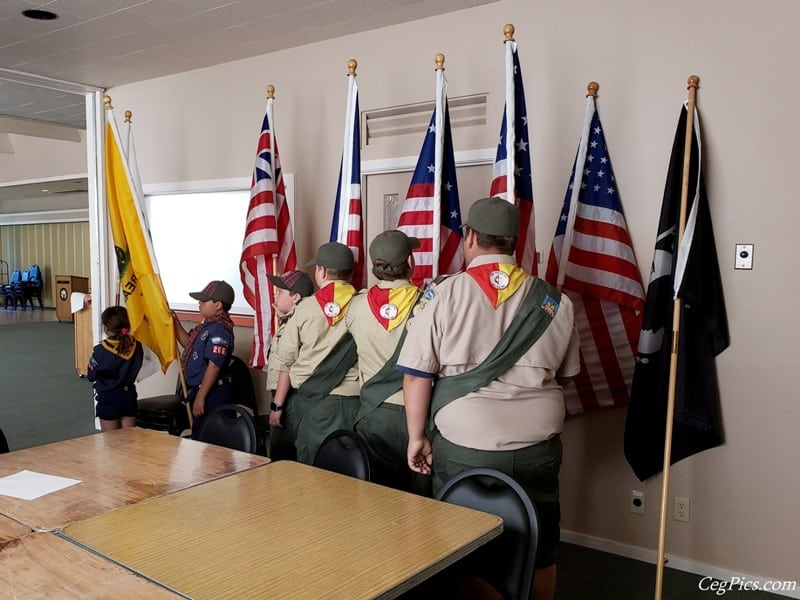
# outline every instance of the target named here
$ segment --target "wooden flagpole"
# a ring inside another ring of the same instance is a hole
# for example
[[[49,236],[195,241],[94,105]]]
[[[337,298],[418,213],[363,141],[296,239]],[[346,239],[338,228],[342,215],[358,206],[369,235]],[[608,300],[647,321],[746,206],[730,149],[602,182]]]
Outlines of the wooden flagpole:
[[[276,215],[275,215],[277,227],[277,184],[275,164],[275,125],[271,118],[273,114],[270,114],[270,127],[271,131],[270,138],[271,156],[273,171],[273,200],[275,207]],[[274,336],[278,329],[279,320],[274,303],[271,308],[272,316],[272,333]],[[267,102],[274,101],[275,95],[275,86],[272,84],[268,84],[266,89],[267,95]],[[277,276],[281,275],[278,271],[278,255],[276,253],[272,255],[272,273]],[[268,281],[268,291],[275,287]],[[272,341],[267,339],[266,343],[270,343]],[[272,294],[272,299],[274,299],[274,290]]]
[[[666,521],[668,504],[674,412],[677,374],[677,367],[682,301],[676,297],[673,304],[672,343],[670,365],[665,437],[662,487],[659,528],[659,534],[655,591],[655,600],[661,600],[662,596],[665,555]],[[681,190],[681,200],[678,224],[678,236],[674,251],[679,248],[684,234],[687,209],[691,154],[694,125],[695,99],[699,78],[693,74],[687,81],[688,94],[683,167]]]

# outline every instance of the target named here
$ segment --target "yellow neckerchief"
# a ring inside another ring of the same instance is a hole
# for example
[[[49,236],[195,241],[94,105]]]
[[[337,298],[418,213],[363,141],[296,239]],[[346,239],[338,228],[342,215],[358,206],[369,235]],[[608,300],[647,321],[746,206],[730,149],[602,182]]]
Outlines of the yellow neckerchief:
[[[470,267],[466,271],[476,282],[492,304],[496,308],[515,293],[526,279],[527,273],[522,269],[511,263],[496,262]]]
[[[414,284],[408,284],[395,288],[383,288],[376,285],[370,288],[367,293],[368,304],[373,315],[383,328],[390,331],[402,324],[417,298],[419,290]]]
[[[105,339],[101,342],[102,346],[115,355],[125,360],[129,360],[134,354],[136,347],[136,342],[132,335],[128,335],[124,336],[131,339],[131,343],[126,353],[121,352],[119,346],[121,340]]]
[[[317,291],[314,295],[324,314],[330,327],[339,322],[344,316],[351,300],[356,291],[354,287],[348,283],[341,281],[334,281],[325,285]]]

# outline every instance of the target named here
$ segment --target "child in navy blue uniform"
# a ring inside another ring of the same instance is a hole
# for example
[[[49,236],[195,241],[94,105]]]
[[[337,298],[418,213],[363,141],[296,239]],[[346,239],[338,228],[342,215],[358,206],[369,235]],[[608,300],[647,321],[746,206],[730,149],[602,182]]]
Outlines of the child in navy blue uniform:
[[[130,333],[130,325],[127,310],[121,306],[111,306],[104,310],[101,316],[102,324],[107,337],[99,344],[95,346],[88,366],[87,379],[93,383],[93,389],[96,402],[96,416],[100,419],[101,431],[107,431],[135,426],[138,406],[135,382],[143,361],[143,347]]]
[[[182,326],[177,316],[173,312],[173,321],[177,340],[184,349],[181,358],[181,367],[184,371],[187,388],[186,402],[191,406],[193,418],[192,438],[197,439],[203,423],[203,417],[217,407],[233,401],[233,388],[230,376],[225,372],[228,359],[233,352],[234,344],[233,323],[228,313],[234,300],[234,290],[226,281],[211,281],[201,292],[189,293],[191,297],[199,301],[199,312],[204,317],[201,323],[188,332]]]

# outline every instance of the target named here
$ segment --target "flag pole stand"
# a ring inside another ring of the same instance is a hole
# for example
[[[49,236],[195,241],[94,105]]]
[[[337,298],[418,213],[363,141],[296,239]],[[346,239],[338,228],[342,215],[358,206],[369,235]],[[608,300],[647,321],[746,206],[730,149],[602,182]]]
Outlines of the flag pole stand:
[[[665,435],[662,486],[660,512],[658,549],[656,567],[655,600],[662,600],[664,566],[666,561],[665,554],[666,522],[669,499],[669,487],[677,373],[677,368],[682,301],[676,297],[673,306],[672,345],[671,352]],[[684,233],[687,209],[689,176],[693,133],[696,90],[700,79],[693,75],[688,78],[687,84],[688,94],[682,179],[680,211],[676,249],[680,246]]]

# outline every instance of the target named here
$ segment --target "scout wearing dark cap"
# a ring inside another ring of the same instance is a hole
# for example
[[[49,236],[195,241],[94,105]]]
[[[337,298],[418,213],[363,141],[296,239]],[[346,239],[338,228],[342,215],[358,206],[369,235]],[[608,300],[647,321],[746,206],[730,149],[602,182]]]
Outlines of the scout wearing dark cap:
[[[311,296],[314,292],[314,284],[308,275],[304,272],[300,270],[291,270],[279,276],[271,275],[267,275],[268,278],[276,287],[290,291],[292,293],[296,293],[303,297]]]
[[[354,263],[354,257],[352,252],[349,247],[338,242],[329,242],[319,247],[315,259],[306,264],[306,267],[315,266],[321,266],[328,269],[332,269],[340,271],[348,271],[353,269]]]
[[[201,291],[197,292],[193,292],[188,295],[199,301],[218,301],[224,304],[232,305],[234,301],[235,295],[233,288],[227,282],[219,280],[213,280]]]
[[[470,208],[467,221],[464,225],[474,231],[494,236],[509,237],[517,237],[519,233],[519,224],[520,218],[518,209],[514,204],[497,197],[478,199]]]
[[[418,238],[407,236],[404,232],[397,230],[389,230],[379,234],[374,238],[369,247],[369,253],[372,261],[381,260],[392,266],[398,266],[406,263],[413,250],[420,247],[420,242]]]

